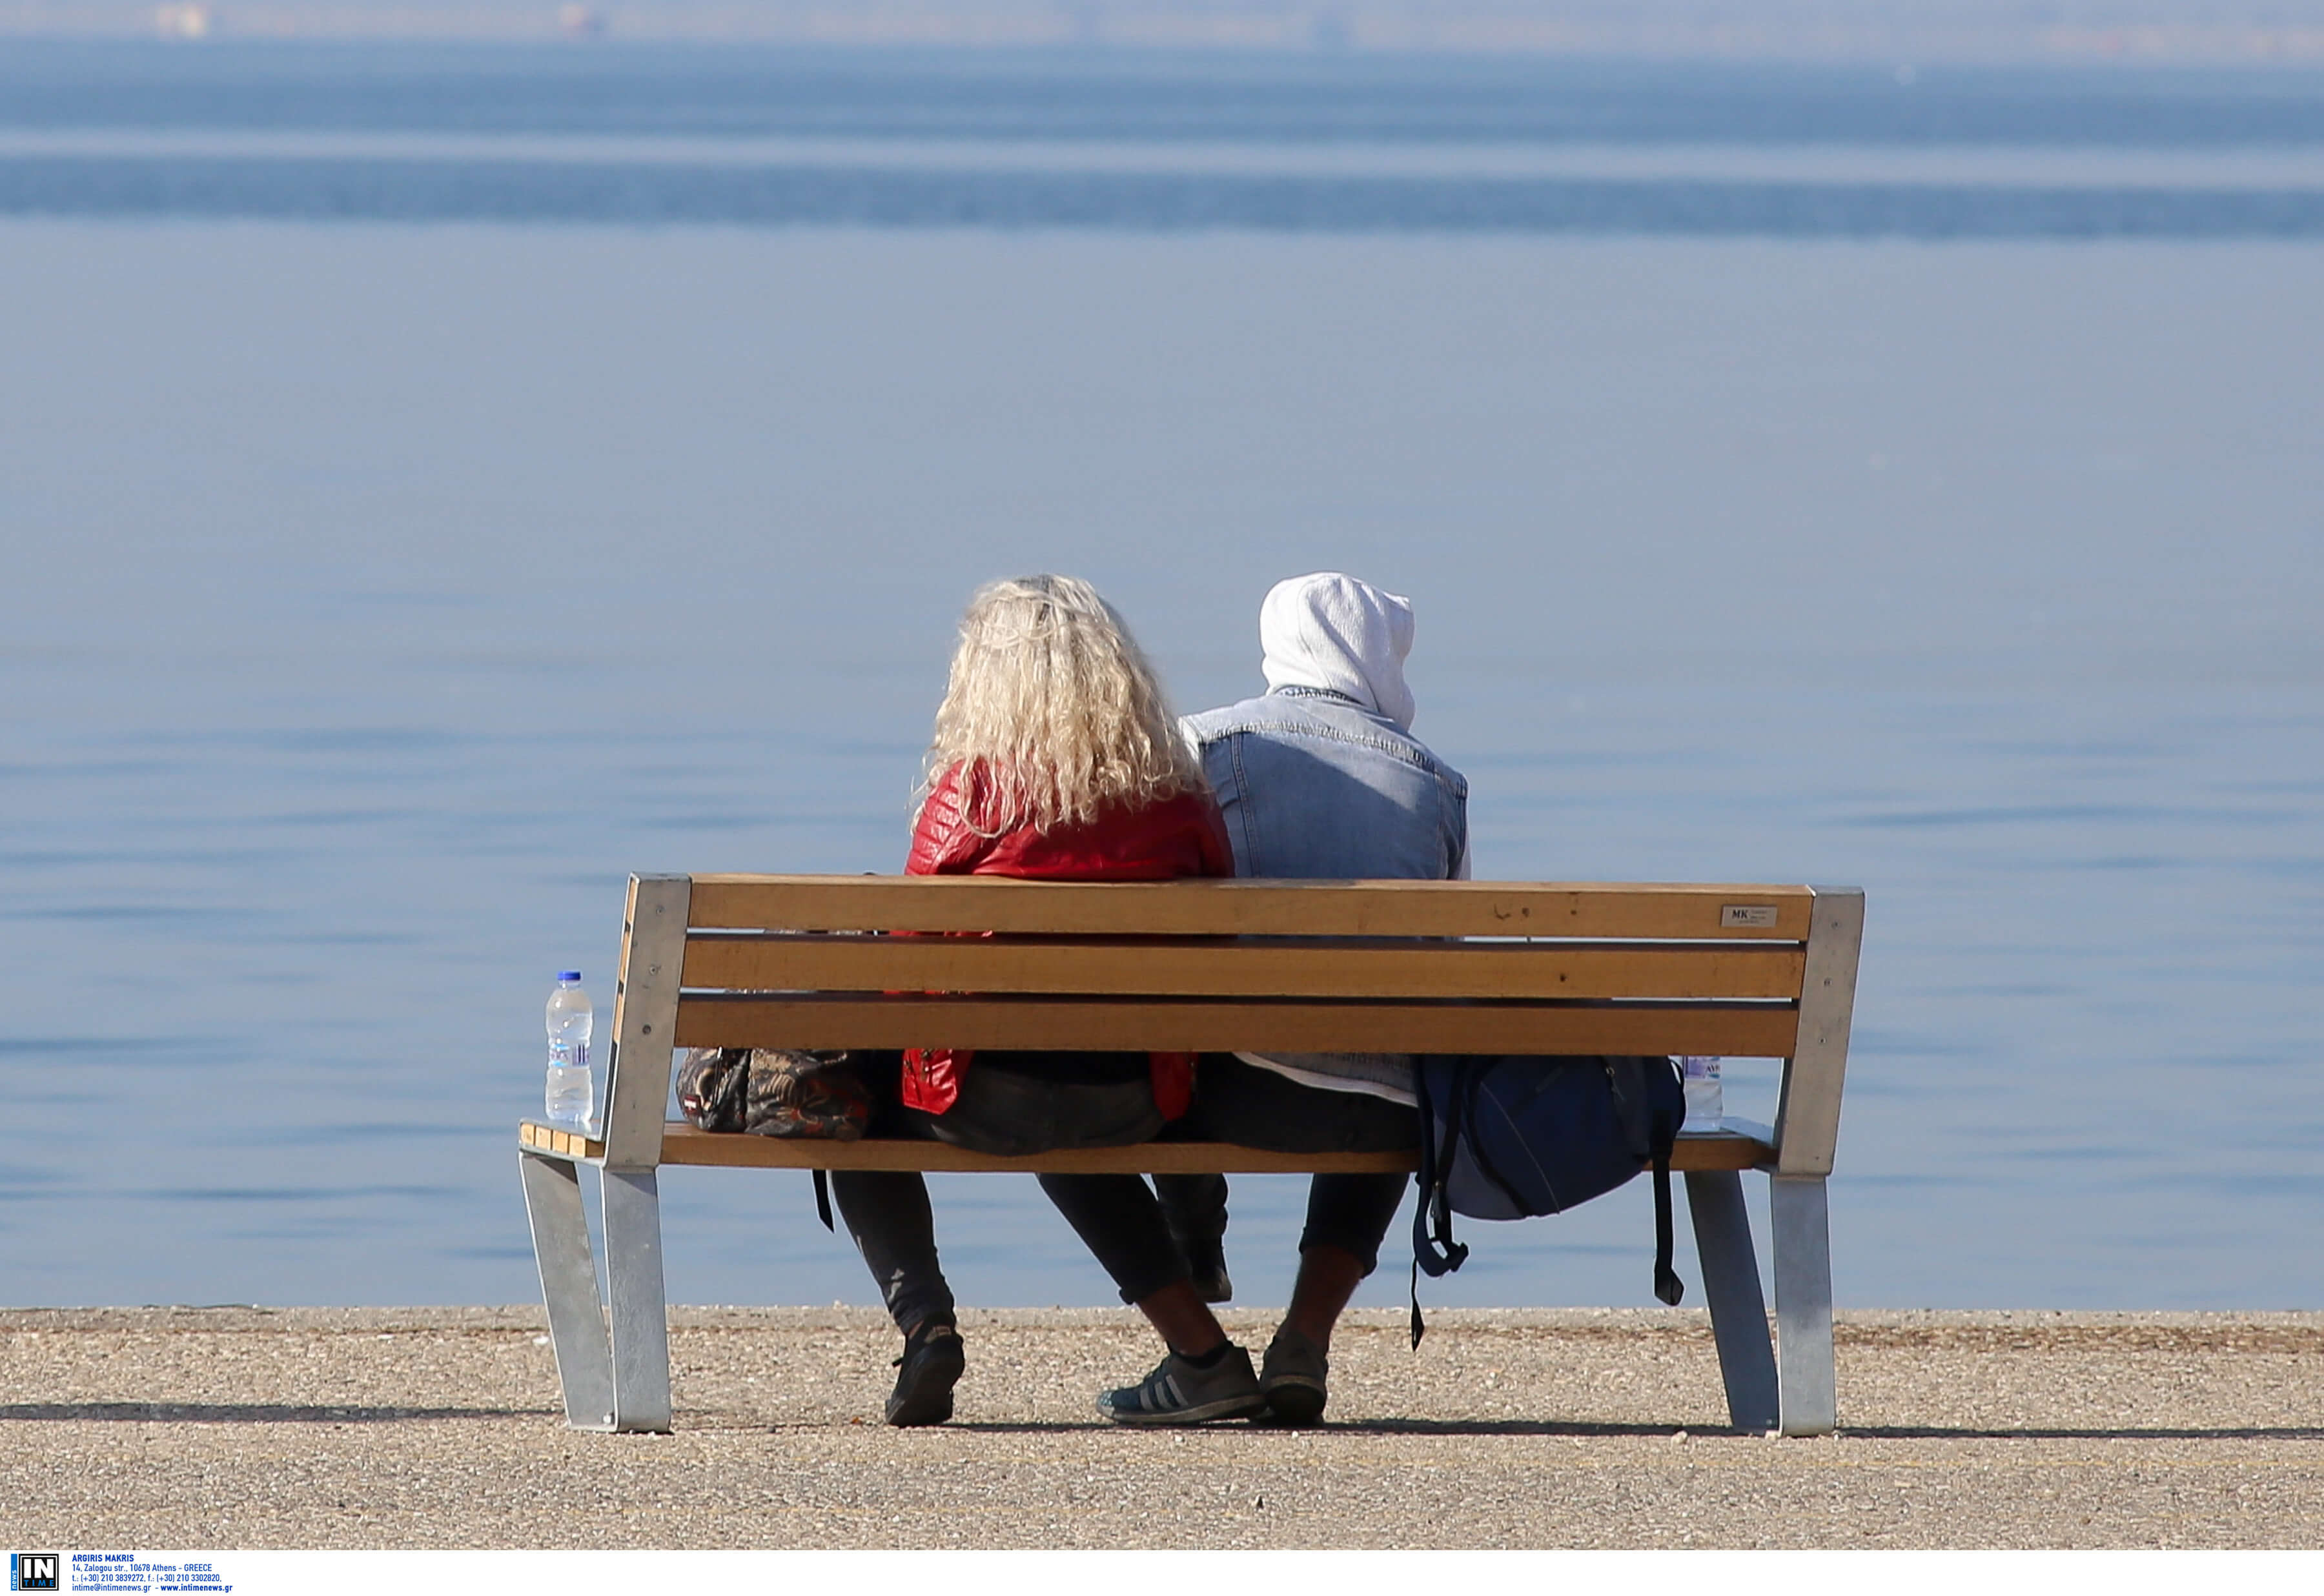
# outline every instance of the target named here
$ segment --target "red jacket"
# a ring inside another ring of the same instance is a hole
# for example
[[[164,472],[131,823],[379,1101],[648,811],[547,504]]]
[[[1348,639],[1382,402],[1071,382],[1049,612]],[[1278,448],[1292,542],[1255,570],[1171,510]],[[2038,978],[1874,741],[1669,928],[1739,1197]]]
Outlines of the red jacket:
[[[1063,824],[1044,832],[1026,826],[987,836],[971,820],[991,830],[991,794],[980,775],[964,784],[961,766],[939,775],[920,811],[905,869],[912,875],[982,874],[1045,880],[1147,881],[1193,876],[1228,877],[1234,874],[1231,845],[1214,800],[1205,792],[1190,793],[1140,809],[1109,809],[1088,825]],[[902,1099],[909,1106],[939,1115],[952,1107],[974,1055],[973,1050],[908,1050],[903,1058]],[[1166,1120],[1181,1116],[1191,1103],[1194,1054],[1150,1053],[1154,1100]]]

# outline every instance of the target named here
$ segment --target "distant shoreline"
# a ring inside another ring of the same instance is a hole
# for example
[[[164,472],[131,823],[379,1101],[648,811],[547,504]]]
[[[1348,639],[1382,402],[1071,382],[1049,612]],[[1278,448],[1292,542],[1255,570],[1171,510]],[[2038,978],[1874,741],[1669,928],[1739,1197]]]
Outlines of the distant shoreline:
[[[2324,3],[2310,0],[2226,15],[2160,0],[2120,0],[2080,9],[2070,20],[2020,0],[1939,7],[1837,8],[1788,0],[1757,8],[1748,21],[1681,0],[1649,0],[1628,6],[1582,0],[1333,0],[1321,4],[1250,0],[1186,8],[1158,0],[928,0],[846,8],[797,0],[706,0],[636,6],[604,0],[0,0],[0,39],[427,42],[570,42],[578,48],[638,42],[940,49],[1056,49],[1393,55],[1423,53],[1879,65],[2144,65],[2301,67],[2324,66]]]

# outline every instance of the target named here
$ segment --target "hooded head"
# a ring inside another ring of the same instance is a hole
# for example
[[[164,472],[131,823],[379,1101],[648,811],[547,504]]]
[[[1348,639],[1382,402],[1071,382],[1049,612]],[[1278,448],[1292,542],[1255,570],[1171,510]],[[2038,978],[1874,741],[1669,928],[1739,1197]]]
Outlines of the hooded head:
[[[1415,635],[1410,601],[1341,573],[1323,573],[1282,581],[1268,592],[1261,607],[1260,628],[1265,677],[1270,688],[1302,687],[1339,693],[1408,731],[1416,710],[1402,670]]]

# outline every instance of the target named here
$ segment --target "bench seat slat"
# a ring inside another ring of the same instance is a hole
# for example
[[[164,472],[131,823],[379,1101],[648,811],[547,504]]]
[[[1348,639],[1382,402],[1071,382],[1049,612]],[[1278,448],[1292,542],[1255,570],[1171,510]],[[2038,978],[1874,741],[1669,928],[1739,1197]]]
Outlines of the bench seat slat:
[[[1051,1152],[1019,1158],[996,1158],[933,1142],[881,1138],[843,1142],[706,1133],[681,1121],[664,1127],[661,1163],[701,1167],[949,1172],[1103,1173],[1409,1173],[1416,1168],[1416,1156],[1407,1153],[1281,1154],[1222,1143],[1154,1142],[1126,1147]],[[1773,1158],[1769,1143],[1744,1133],[1682,1137],[1674,1152],[1673,1168],[1679,1171],[1748,1170]],[[567,1157],[602,1157],[602,1146],[567,1132],[528,1123],[521,1131],[521,1143]]]
[[[687,988],[852,992],[905,990],[954,992],[1449,999],[1556,998],[1797,999],[1805,952],[1792,944],[1573,946],[1559,942],[1461,944],[1334,939],[1289,944],[1230,940],[1001,940],[978,938],[765,935],[713,932],[688,937],[683,980]]]
[[[679,1002],[675,1041],[679,1047],[878,1048],[938,1047],[1031,1050],[1477,1052],[1555,1054],[1707,1054],[1733,1057],[1788,1057],[1797,1035],[1797,1008],[1788,1004],[1671,1004],[1307,1003],[1296,1000],[1089,999],[989,995],[853,995],[803,993],[779,995],[689,994]]]
[[[921,877],[706,875],[693,876],[688,924],[702,929],[965,931],[1177,935],[1611,937],[1623,939],[1805,940],[1812,914],[1813,893],[1805,886],[1522,884],[1475,882],[1256,882],[1217,880],[1137,883],[1033,882],[988,876]]]

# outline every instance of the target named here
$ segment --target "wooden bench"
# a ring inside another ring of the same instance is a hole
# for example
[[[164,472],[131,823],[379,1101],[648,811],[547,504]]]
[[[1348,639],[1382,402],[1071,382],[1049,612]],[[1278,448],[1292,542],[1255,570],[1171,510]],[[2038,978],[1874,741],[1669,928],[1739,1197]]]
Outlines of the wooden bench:
[[[672,1417],[656,1171],[663,1166],[945,1171],[1273,1172],[1410,1170],[1406,1154],[1283,1155],[1221,1144],[1161,1143],[1001,1160],[918,1140],[806,1142],[702,1132],[667,1120],[674,1049],[698,1047],[1063,1049],[1713,1055],[1784,1059],[1777,1123],[1683,1137],[1678,1151],[1732,1423],[1797,1435],[1829,1432],[1836,1424],[1826,1189],[1837,1134],[1862,923],[1861,891],[1800,886],[1188,880],[1152,884],[1031,883],[990,877],[634,876],[631,878],[601,1141],[530,1122],[520,1128],[520,1166],[569,1425],[603,1431],[667,1431]],[[1777,1333],[1772,1344],[1739,1177],[1752,1169],[1769,1174]],[[578,1182],[581,1165],[600,1170],[607,1302],[601,1303]]]

